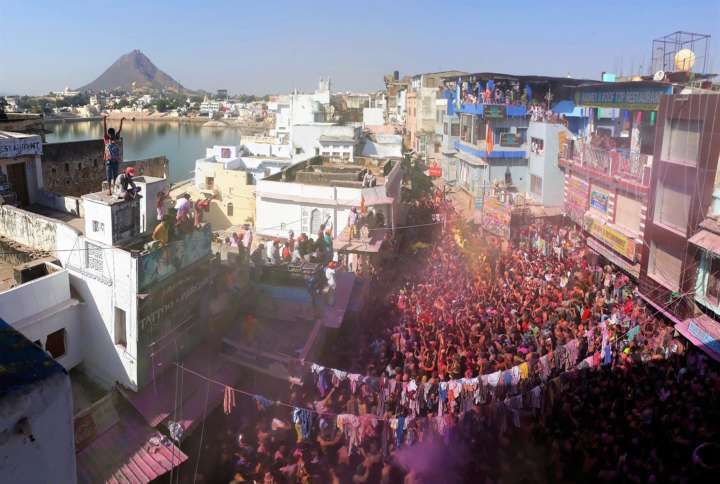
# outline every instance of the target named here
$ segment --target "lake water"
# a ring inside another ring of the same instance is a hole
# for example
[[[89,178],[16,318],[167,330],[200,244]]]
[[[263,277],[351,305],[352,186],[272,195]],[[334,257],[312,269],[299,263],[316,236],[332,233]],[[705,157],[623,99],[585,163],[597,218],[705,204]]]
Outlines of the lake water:
[[[178,123],[155,121],[125,121],[122,132],[124,142],[124,160],[134,160],[166,155],[170,162],[170,178],[172,183],[192,178],[196,159],[204,157],[206,148],[217,144],[224,145],[239,145],[241,132],[239,128],[204,128],[198,123]],[[86,121],[84,122],[72,122],[46,123],[46,129],[52,132],[46,136],[47,142],[74,141],[103,138],[102,121]],[[119,127],[119,121],[108,121],[108,127]]]

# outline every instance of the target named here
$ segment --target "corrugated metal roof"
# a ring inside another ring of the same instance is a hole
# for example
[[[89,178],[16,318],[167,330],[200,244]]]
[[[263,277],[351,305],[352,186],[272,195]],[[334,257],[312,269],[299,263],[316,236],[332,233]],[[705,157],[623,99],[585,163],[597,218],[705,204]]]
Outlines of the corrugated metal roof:
[[[701,230],[692,236],[689,240],[689,242],[715,254],[720,254],[720,236],[714,233],[707,230]]]
[[[188,457],[179,448],[157,431],[143,423],[133,409],[120,407],[119,411],[120,417],[117,423],[89,444],[77,454],[78,482],[87,483],[148,483],[165,474],[186,461]]]

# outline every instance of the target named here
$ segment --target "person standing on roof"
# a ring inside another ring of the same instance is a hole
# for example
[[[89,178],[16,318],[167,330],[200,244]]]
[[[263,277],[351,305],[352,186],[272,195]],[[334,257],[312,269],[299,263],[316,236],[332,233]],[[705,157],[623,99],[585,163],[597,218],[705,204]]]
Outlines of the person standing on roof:
[[[119,127],[116,133],[115,128],[107,128],[107,115],[103,116],[104,142],[104,159],[106,170],[106,179],[109,185],[108,190],[108,195],[112,195],[112,190],[113,184],[117,178],[121,161],[121,154],[120,137],[125,117],[121,118]]]

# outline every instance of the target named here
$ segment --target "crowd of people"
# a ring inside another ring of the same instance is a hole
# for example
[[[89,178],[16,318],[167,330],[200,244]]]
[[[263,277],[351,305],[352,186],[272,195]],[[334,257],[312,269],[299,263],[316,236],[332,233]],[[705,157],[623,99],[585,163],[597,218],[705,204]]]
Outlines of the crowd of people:
[[[515,482],[559,482],[584,479],[642,482],[683,481],[713,472],[717,448],[720,377],[714,364],[693,351],[684,352],[670,329],[642,304],[626,275],[589,257],[580,230],[552,225],[529,227],[515,244],[484,237],[478,230],[466,230],[439,196],[434,202],[426,200],[411,208],[433,207],[445,230],[437,227],[435,243],[416,254],[420,261],[397,290],[388,293],[382,313],[353,344],[353,357],[342,370],[300,363],[285,407],[256,396],[256,410],[225,441],[221,468],[237,482]]]

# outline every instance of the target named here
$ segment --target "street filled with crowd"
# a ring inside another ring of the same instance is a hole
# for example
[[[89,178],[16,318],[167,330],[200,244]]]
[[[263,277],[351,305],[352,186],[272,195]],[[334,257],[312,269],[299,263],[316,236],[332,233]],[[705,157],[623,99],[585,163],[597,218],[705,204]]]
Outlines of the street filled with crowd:
[[[414,219],[442,221],[425,231],[433,238],[428,244],[408,240],[401,248],[402,270],[378,279],[375,291],[381,301],[369,322],[351,333],[352,343],[335,343],[339,348],[328,361],[340,368],[298,361],[286,403],[257,397],[242,427],[230,430],[217,443],[215,471],[235,482],[558,482],[588,480],[635,482],[684,482],[717,476],[720,400],[720,373],[712,361],[674,336],[674,330],[642,302],[628,276],[589,255],[582,232],[573,226],[548,224],[528,227],[514,243],[497,239],[463,223],[439,194],[416,202],[411,209]]]

